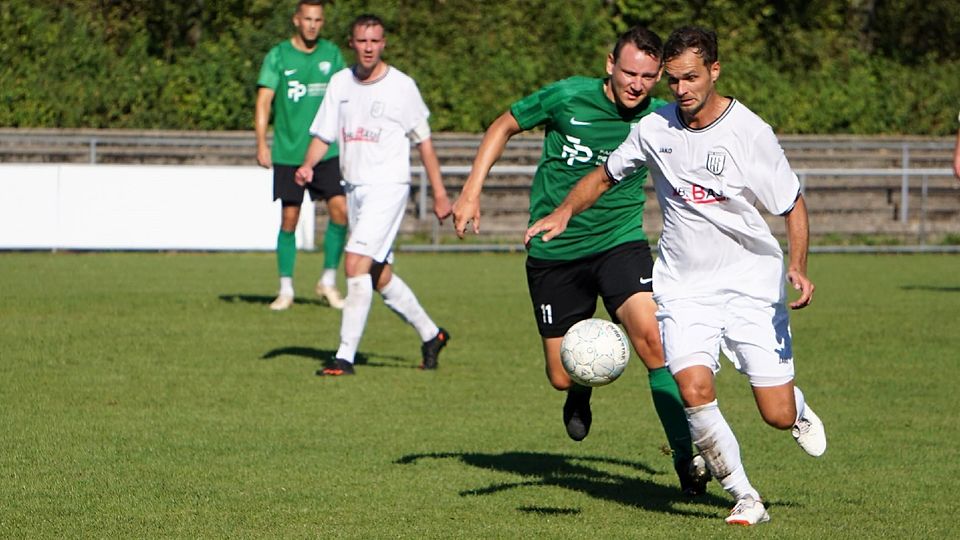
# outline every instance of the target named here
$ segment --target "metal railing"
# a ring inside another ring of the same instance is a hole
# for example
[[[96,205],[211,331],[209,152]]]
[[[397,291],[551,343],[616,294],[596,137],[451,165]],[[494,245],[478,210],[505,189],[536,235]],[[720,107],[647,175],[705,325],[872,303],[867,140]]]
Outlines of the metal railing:
[[[199,132],[191,131],[163,131],[157,130],[137,131],[83,129],[34,129],[0,128],[0,151],[13,154],[20,150],[28,152],[33,148],[56,149],[67,154],[85,154],[89,164],[99,163],[102,148],[151,149],[148,154],[162,154],[163,149],[169,149],[173,155],[187,149],[215,149],[252,160],[254,156],[255,139],[252,131]],[[955,139],[946,137],[936,138],[914,137],[892,138],[841,136],[802,136],[780,135],[780,143],[788,154],[813,150],[836,154],[837,159],[843,159],[841,152],[885,152],[898,155],[900,163],[907,167],[916,154],[935,152],[945,155],[951,153]],[[483,135],[436,133],[434,137],[435,146],[442,149],[476,149]],[[507,147],[538,152],[542,146],[542,137],[535,133],[531,133],[512,138]]]
[[[918,247],[894,247],[890,249],[905,251],[916,250],[929,251],[933,250],[955,252],[960,251],[960,246],[946,246],[934,248],[926,245],[928,225],[927,206],[931,178],[953,178],[953,170],[945,168],[913,168],[904,167],[888,169],[813,168],[795,169],[801,184],[801,192],[806,192],[811,178],[899,178],[899,198],[898,221],[905,226],[911,217],[910,202],[910,191],[919,184],[920,197],[918,215]],[[428,204],[428,181],[425,169],[421,166],[414,166],[410,169],[415,178],[419,178],[417,189],[417,218],[421,223],[432,222],[430,246],[404,246],[407,250],[438,249],[465,250],[490,249],[510,251],[523,250],[522,246],[492,246],[488,245],[442,246],[440,240],[442,234],[438,223],[432,217]],[[505,166],[495,165],[490,172],[490,176],[528,176],[532,179],[537,166]],[[441,171],[446,176],[465,177],[470,173],[471,166],[442,166]],[[525,195],[529,193],[529,185],[516,184],[514,190]],[[862,185],[863,190],[887,190],[886,185]],[[950,182],[951,189],[960,194],[960,183]],[[960,223],[956,223],[954,234],[960,234]],[[453,188],[450,197],[455,198],[458,190]]]
[[[800,169],[794,170],[799,178],[802,192],[805,191],[808,177],[814,176],[829,177],[871,177],[875,178],[900,177],[900,189],[899,222],[906,224],[909,219],[909,194],[911,178],[919,176],[921,180],[920,188],[921,192],[921,224],[925,217],[925,205],[928,195],[930,177],[953,177],[953,171],[949,169],[918,168],[914,169],[905,166],[898,169],[852,169],[822,168]]]

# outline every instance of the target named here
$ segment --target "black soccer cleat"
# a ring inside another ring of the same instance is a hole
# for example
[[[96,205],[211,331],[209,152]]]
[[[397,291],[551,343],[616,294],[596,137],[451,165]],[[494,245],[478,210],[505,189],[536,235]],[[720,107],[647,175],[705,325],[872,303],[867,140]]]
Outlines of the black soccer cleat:
[[[353,363],[338,358],[334,360],[333,365],[326,367],[316,372],[317,376],[334,376],[355,375],[355,372]]]
[[[440,352],[447,344],[451,336],[445,329],[439,328],[437,335],[432,339],[423,343],[421,347],[422,357],[422,362],[419,369],[430,370],[438,369],[438,357]]]
[[[568,436],[575,441],[581,441],[588,435],[592,420],[592,414],[590,406],[590,399],[592,392],[592,388],[581,386],[577,390],[572,389],[568,390],[566,400],[563,407],[563,420]]]
[[[691,458],[682,459],[675,463],[675,469],[679,478],[682,492],[685,497],[695,497],[706,493],[707,485],[712,476],[703,458],[699,455],[696,455]]]

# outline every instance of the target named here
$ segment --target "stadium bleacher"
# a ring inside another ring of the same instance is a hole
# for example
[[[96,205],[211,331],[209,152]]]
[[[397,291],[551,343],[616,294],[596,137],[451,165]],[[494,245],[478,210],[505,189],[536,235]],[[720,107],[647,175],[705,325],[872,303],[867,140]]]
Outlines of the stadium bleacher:
[[[907,244],[935,243],[960,236],[960,185],[950,173],[953,138],[913,137],[805,136],[780,136],[781,142],[792,165],[801,177],[810,210],[811,232],[814,239],[876,237]],[[252,132],[140,131],[78,129],[4,129],[0,129],[0,163],[66,163],[254,166],[255,143]],[[491,176],[485,185],[483,237],[494,242],[515,240],[527,222],[527,188],[541,149],[542,138],[534,132],[513,138],[497,165],[504,171]],[[458,193],[481,137],[475,134],[438,133],[433,136],[451,195]],[[437,227],[419,192],[420,184],[415,177],[409,212],[419,219],[406,219],[403,234],[428,239],[435,244],[451,241],[452,227]],[[647,232],[656,237],[661,227],[655,197],[651,189],[646,218]],[[768,221],[776,234],[783,235],[782,219],[772,218]],[[318,214],[318,234],[322,234],[326,220]]]

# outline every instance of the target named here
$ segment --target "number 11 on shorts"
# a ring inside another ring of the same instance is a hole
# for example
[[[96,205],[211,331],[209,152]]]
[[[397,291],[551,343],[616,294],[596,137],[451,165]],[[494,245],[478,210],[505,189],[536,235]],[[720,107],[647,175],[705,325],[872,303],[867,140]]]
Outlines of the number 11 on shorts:
[[[547,324],[553,324],[552,309],[552,304],[542,304],[538,307],[540,307],[542,323]]]

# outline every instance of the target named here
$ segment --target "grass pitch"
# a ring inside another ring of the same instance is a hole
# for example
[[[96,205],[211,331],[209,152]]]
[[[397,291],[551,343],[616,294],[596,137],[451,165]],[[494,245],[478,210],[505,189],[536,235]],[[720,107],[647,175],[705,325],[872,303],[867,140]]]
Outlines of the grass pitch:
[[[437,322],[453,334],[437,372],[419,372],[419,343],[415,333],[375,299],[355,378],[319,378],[314,375],[338,346],[339,313],[316,302],[311,292],[321,256],[301,253],[297,268],[298,303],[288,313],[269,312],[276,274],[273,254],[122,253],[2,253],[0,265],[0,538],[70,537],[573,538],[938,538],[957,537],[955,490],[960,466],[955,392],[960,376],[960,259],[956,256],[812,255],[810,267],[817,289],[814,305],[792,315],[799,384],[827,427],[830,447],[823,459],[808,458],[788,436],[762,424],[744,378],[727,365],[718,376],[720,405],[739,438],[748,473],[769,504],[772,522],[745,532],[722,522],[732,503],[715,482],[705,497],[691,502],[681,499],[640,362],[634,362],[619,381],[594,393],[594,427],[584,443],[568,441],[560,421],[561,395],[548,387],[527,295],[521,254],[399,254],[396,268]]]

